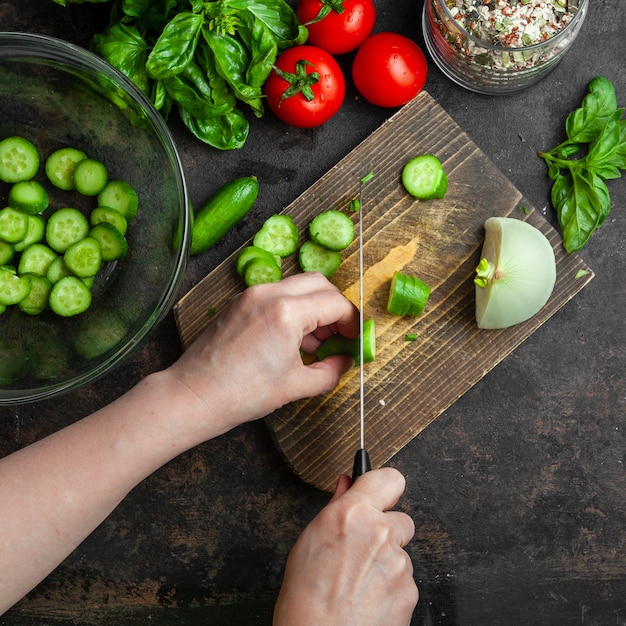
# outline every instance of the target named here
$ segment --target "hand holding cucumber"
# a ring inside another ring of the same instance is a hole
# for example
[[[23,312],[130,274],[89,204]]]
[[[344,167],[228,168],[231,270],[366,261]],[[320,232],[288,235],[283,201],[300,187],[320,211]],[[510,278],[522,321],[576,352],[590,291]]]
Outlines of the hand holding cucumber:
[[[303,363],[300,352],[314,353],[323,340],[337,332],[352,339],[358,335],[358,313],[356,307],[334,286],[318,273],[300,273],[274,283],[263,284],[245,290],[234,300],[230,309],[219,316],[171,369],[171,373],[193,391],[197,397],[220,407],[219,419],[224,431],[239,424],[262,416],[291,401],[328,392],[336,385],[341,375],[353,366],[353,359],[344,355],[336,355],[308,365]],[[207,428],[211,427],[210,415],[206,415]]]

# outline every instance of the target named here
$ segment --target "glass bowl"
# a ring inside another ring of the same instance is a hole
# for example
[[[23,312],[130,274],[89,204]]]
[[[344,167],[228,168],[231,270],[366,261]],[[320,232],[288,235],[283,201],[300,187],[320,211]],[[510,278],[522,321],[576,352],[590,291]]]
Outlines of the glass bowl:
[[[18,305],[7,306],[0,316],[0,406],[38,400],[78,388],[109,372],[135,350],[169,311],[177,295],[188,257],[191,223],[187,191],[179,155],[165,122],[140,91],[114,68],[86,50],[51,37],[19,33],[0,33],[0,139],[20,135],[35,144],[42,158],[36,178],[50,194],[50,211],[65,206],[79,209],[87,215],[96,205],[95,198],[53,188],[46,178],[44,163],[46,155],[61,147],[72,146],[107,165],[110,180],[124,180],[133,186],[140,200],[137,215],[127,226],[128,252],[122,259],[105,263],[91,284],[92,304],[84,313],[69,317],[58,316],[48,308],[38,315],[25,314]],[[6,207],[10,185],[0,181],[0,202]]]
[[[543,0],[543,8],[534,7],[539,3],[520,0],[490,0],[484,2],[449,0],[425,0],[422,18],[423,32],[427,49],[441,71],[456,83],[469,90],[485,94],[506,94],[522,90],[540,81],[556,66],[573,43],[581,28],[588,8],[588,0]]]

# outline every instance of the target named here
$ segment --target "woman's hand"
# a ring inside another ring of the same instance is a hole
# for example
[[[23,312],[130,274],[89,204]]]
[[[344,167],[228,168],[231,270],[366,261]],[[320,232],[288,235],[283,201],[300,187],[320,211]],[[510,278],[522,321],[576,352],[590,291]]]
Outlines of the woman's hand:
[[[418,599],[418,590],[413,578],[413,567],[405,548],[414,535],[414,523],[408,515],[391,509],[404,491],[405,481],[402,475],[392,468],[384,468],[363,474],[352,486],[349,477],[342,475],[335,494],[329,503],[305,529],[289,555],[284,578],[274,614],[274,626],[304,626],[324,624],[383,626],[405,626],[409,624]]]
[[[336,331],[350,337],[358,336],[358,312],[355,306],[342,295],[339,290],[320,274],[302,273],[284,279],[277,283],[258,285],[247,289],[234,300],[229,310],[220,315],[168,371],[200,400],[201,408],[207,415],[220,420],[220,430],[225,431],[241,423],[263,416],[291,401],[324,393],[335,387],[341,375],[354,365],[351,357],[335,356],[307,365],[302,362],[301,351],[313,353],[321,341]]]

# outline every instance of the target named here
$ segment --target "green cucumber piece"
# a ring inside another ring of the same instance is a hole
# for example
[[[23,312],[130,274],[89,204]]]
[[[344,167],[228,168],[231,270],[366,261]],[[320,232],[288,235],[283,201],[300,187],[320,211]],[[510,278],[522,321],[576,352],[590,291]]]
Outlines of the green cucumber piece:
[[[90,217],[90,223],[92,227],[104,222],[109,223],[114,226],[123,237],[127,231],[128,221],[122,213],[116,209],[106,206],[100,206],[92,210]]]
[[[15,249],[13,245],[0,239],[0,266],[6,265],[11,262],[13,258],[15,253]]]
[[[108,207],[117,211],[123,215],[127,221],[132,220],[136,215],[138,211],[138,195],[135,189],[128,182],[120,180],[114,180],[108,182],[102,191],[98,195],[97,200],[99,207]]]
[[[28,219],[26,214],[12,207],[7,207],[0,210],[0,239],[6,242],[15,244],[23,239],[27,233],[28,223]]]
[[[238,178],[225,183],[212,195],[195,216],[192,229],[191,254],[195,255],[204,252],[210,248],[251,210],[258,196],[259,190],[258,179],[254,176]]]
[[[360,361],[360,342],[359,337],[353,338],[349,338],[337,333],[322,342],[316,351],[316,356],[320,361],[328,356],[340,354],[350,356],[355,359],[355,365],[358,365]],[[373,362],[376,357],[376,327],[374,318],[369,318],[363,321],[363,363]]]
[[[65,276],[55,283],[52,287],[49,298],[49,306],[56,314],[65,317],[71,317],[85,312],[90,306],[92,297],[89,287],[79,278],[75,276]]]
[[[298,246],[299,240],[299,234],[298,229],[291,217],[285,214],[274,214],[265,220],[264,224],[254,237],[252,244],[280,257],[285,257],[295,252]]]
[[[9,191],[8,198],[8,205],[25,213],[32,214],[39,214],[43,212],[47,209],[49,202],[49,195],[45,188],[36,181],[28,180],[15,183]]]
[[[95,226],[90,230],[89,237],[95,239],[99,242],[101,249],[101,260],[106,262],[116,260],[124,257],[128,249],[128,244],[125,238],[111,223],[105,222],[101,222]]]
[[[402,172],[402,183],[409,194],[418,199],[425,200],[444,197],[448,186],[448,179],[444,169],[440,161],[436,156],[429,154],[423,154],[412,158],[404,165]]]
[[[27,247],[21,254],[18,266],[18,274],[36,274],[42,276],[46,276],[50,266],[57,257],[57,254],[50,248],[44,244],[37,242]]]
[[[46,275],[47,279],[53,284],[57,282],[61,278],[65,276],[71,275],[71,271],[68,269],[62,256],[55,258],[49,266]]]
[[[13,245],[16,252],[20,252],[22,251],[32,244],[42,241],[45,235],[45,221],[38,215],[27,215],[27,230],[25,236],[18,242]]]
[[[268,263],[273,261],[280,269],[282,262],[282,258],[272,254],[261,248],[254,246],[245,246],[238,255],[237,260],[236,269],[239,276],[244,279],[244,271],[247,263],[256,258],[261,258],[266,259]]]
[[[72,208],[66,207],[56,210],[49,218],[46,227],[46,239],[49,246],[57,252],[62,253],[66,251],[72,244],[87,236],[91,227],[86,217],[79,210]]]
[[[15,183],[33,178],[39,169],[40,159],[37,148],[28,140],[19,136],[11,136],[0,141],[0,180],[9,183]]]
[[[0,267],[0,304],[5,306],[17,304],[23,300],[28,294],[31,288],[31,282],[29,277],[16,274],[12,268],[4,267]]]
[[[248,287],[260,284],[278,282],[282,279],[282,273],[281,269],[276,263],[274,259],[269,260],[261,257],[256,257],[245,264],[244,273],[244,281]]]
[[[45,165],[45,171],[49,181],[55,186],[60,189],[68,191],[75,189],[73,175],[76,165],[81,161],[87,158],[85,153],[75,148],[69,147],[64,147],[53,152],[47,159]]]
[[[110,350],[115,348],[128,332],[129,328],[125,321],[115,311],[105,310],[97,310],[93,308],[80,322],[74,341],[76,352],[87,359],[97,358]]]
[[[64,261],[68,269],[77,277],[82,278],[93,277],[99,270],[102,264],[102,249],[98,240],[90,236],[87,236],[73,244],[66,250],[63,256]]]
[[[100,161],[90,158],[86,158],[79,161],[75,166],[72,177],[76,191],[85,196],[96,196],[103,191],[108,181],[108,172],[106,166]]]
[[[393,315],[400,316],[410,315],[411,316],[418,316],[423,313],[427,303],[430,294],[431,288],[417,277],[409,275],[396,271],[393,275],[390,286],[387,305],[387,312]]]
[[[341,251],[348,247],[353,240],[355,230],[354,225],[350,217],[338,210],[333,209],[320,212],[311,222],[309,226],[309,232],[311,240],[321,246],[333,251]]]
[[[28,295],[19,302],[18,305],[21,311],[28,315],[38,315],[47,308],[52,284],[45,276],[34,274],[22,274],[30,279],[31,283],[31,287]]]
[[[324,247],[308,239],[301,245],[298,256],[299,264],[301,269],[306,272],[311,271],[322,273],[326,278],[330,278],[337,270],[340,266],[341,262],[341,253]]]

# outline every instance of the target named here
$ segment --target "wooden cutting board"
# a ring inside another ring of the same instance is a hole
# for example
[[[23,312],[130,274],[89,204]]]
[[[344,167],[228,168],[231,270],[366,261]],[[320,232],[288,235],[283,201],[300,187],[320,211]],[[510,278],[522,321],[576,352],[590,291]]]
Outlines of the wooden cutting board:
[[[365,369],[365,441],[374,467],[380,467],[493,368],[588,283],[594,274],[577,255],[564,253],[560,236],[429,95],[423,91],[414,101],[402,108],[283,211],[293,217],[305,238],[307,225],[318,212],[332,208],[347,211],[357,223],[359,214],[349,213],[350,201],[357,196],[359,179],[372,170],[376,176],[364,187],[364,316],[375,318],[377,326],[377,359]],[[484,236],[483,224],[489,216],[509,216],[526,220],[541,230],[552,243],[557,259],[557,283],[548,304],[533,319],[505,330],[478,330],[474,317],[474,275]],[[329,395],[288,404],[265,419],[280,452],[297,476],[322,490],[332,490],[340,473],[349,473],[359,441],[359,377],[357,368],[345,375],[337,388]],[[243,286],[235,271],[237,250],[180,300],[174,310],[183,348],[189,345]],[[439,156],[450,179],[445,199],[422,202],[411,198],[401,186],[400,173],[409,157],[428,152]],[[427,309],[421,318],[399,318],[385,313],[389,284],[394,269],[416,275],[433,287]],[[344,252],[344,261],[332,280],[353,302],[358,303],[358,240]],[[295,257],[284,262],[285,275],[299,271]],[[417,341],[406,341],[406,333],[417,333]],[[580,269],[589,272],[577,278]]]

